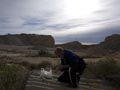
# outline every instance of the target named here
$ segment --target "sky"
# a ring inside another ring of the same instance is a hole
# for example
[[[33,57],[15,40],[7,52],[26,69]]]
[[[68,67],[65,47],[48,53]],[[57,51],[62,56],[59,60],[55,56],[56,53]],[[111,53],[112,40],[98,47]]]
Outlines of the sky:
[[[44,35],[52,35],[55,39],[55,43],[62,43],[74,41],[78,41],[84,44],[86,44],[99,43],[105,39],[105,37],[114,34],[120,34],[120,0],[0,0],[0,34],[2,35],[10,33],[11,34],[30,33]]]

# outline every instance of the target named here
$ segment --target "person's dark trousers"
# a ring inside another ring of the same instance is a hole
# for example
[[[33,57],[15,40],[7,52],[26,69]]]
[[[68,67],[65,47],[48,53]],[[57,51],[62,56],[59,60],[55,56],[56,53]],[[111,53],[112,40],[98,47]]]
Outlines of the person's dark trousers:
[[[75,65],[72,67],[70,67],[68,71],[69,71],[69,76],[71,85],[75,88],[77,88],[80,80],[80,75],[82,75],[84,71],[85,67],[86,66],[80,66],[79,63]]]
[[[66,83],[70,83],[69,73],[68,70],[65,70],[62,75],[58,77],[58,81],[61,82]]]
[[[78,87],[78,83],[80,80],[80,75],[82,75],[84,71],[84,70],[86,67],[85,63],[83,63],[85,62],[81,60],[79,63],[74,63],[70,65],[72,66],[67,69],[65,69],[61,70],[65,72],[58,78],[58,81],[71,84],[73,86],[71,87],[77,88]]]
[[[69,72],[70,84],[71,84],[73,88],[77,88],[78,86],[78,84],[80,80],[80,74],[77,73],[75,69],[74,71],[74,68],[69,68]]]
[[[63,73],[58,79],[59,82],[67,83],[71,85],[72,87],[77,88],[78,87],[78,83],[80,79],[80,74],[76,74],[78,73],[73,69],[71,68],[69,69],[64,71]]]

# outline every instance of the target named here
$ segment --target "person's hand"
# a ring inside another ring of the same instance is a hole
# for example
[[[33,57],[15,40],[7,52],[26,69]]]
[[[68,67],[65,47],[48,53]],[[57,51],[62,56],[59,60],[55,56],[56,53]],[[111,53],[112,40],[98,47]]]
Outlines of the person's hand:
[[[59,65],[56,69],[56,70],[61,71],[62,68],[63,70],[63,65]]]
[[[63,71],[69,68],[69,65],[59,65],[57,69],[57,70],[62,71]]]

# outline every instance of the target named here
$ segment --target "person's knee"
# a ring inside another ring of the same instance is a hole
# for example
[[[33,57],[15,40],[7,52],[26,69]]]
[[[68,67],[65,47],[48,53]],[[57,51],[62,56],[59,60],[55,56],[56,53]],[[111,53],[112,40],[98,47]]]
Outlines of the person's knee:
[[[57,81],[62,82],[62,79],[61,78],[57,78]]]
[[[65,80],[64,79],[59,77],[59,78],[56,79],[60,82],[65,82]]]
[[[66,78],[62,79],[64,78],[57,78],[58,81],[62,83],[70,83],[70,80]]]

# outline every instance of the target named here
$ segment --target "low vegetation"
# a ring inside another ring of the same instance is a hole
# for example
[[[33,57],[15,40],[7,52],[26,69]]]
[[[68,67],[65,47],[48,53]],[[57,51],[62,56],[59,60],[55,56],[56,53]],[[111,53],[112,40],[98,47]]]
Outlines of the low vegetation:
[[[11,64],[6,61],[10,58],[6,57],[1,57],[0,60],[0,90],[23,90],[24,88],[25,82],[27,77],[28,71],[25,67],[17,64]]]
[[[53,56],[50,52],[42,50],[41,49],[38,53],[38,56],[43,57],[53,57]]]
[[[89,75],[97,78],[105,79],[112,82],[120,85],[120,81],[119,83],[120,79],[120,67],[116,60],[110,57],[105,57],[100,60],[96,62],[89,62],[87,68],[86,72],[84,73],[89,76]]]
[[[25,56],[28,57],[50,57],[52,58],[57,57],[48,51],[44,50],[39,50],[34,53],[29,53]]]
[[[24,87],[25,82],[27,73],[27,70],[22,66],[11,64],[8,64],[0,66],[0,90],[22,90]]]
[[[41,62],[36,64],[27,62],[26,61],[22,61],[24,62],[18,63],[21,65],[29,69],[29,70],[38,69],[49,67],[53,67],[52,63],[47,61],[41,61]]]

